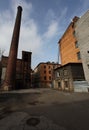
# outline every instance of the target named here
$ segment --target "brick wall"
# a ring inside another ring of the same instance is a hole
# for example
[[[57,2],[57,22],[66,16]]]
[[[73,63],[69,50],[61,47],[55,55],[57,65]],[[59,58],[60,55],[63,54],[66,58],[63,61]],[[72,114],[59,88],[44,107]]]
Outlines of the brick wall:
[[[52,62],[48,63],[40,63],[35,69],[36,72],[34,74],[34,80],[33,78],[34,82],[34,87],[52,87],[53,73],[53,69],[58,66],[60,66],[60,64],[50,63]]]
[[[61,60],[61,64],[64,65],[71,62],[81,62],[81,60],[78,60],[77,53],[79,52],[79,48],[78,47],[77,49],[75,44],[77,40],[76,39],[74,35],[74,31],[75,31],[74,25],[76,21],[74,19],[74,22],[71,22],[67,29],[62,37],[59,42],[60,54]]]
[[[17,59],[16,64],[16,83],[15,88],[18,89],[23,88],[27,88],[31,87],[31,52],[26,52],[27,55],[28,53],[27,61],[24,61],[23,57],[22,59]],[[2,56],[1,65],[2,63],[2,76],[1,74],[2,84],[5,78],[5,74],[8,62],[8,57],[4,56]],[[25,52],[25,51],[22,52],[24,56]]]

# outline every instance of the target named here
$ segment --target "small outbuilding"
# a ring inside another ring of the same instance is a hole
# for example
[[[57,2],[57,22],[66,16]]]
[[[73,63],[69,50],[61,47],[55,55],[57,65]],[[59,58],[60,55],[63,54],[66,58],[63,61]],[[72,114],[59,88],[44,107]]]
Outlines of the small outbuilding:
[[[75,91],[75,87],[79,85],[77,84],[82,84],[83,81],[86,82],[85,79],[84,73],[82,65],[82,63],[69,63],[67,64],[57,68],[54,70],[54,74],[53,87],[63,91]]]

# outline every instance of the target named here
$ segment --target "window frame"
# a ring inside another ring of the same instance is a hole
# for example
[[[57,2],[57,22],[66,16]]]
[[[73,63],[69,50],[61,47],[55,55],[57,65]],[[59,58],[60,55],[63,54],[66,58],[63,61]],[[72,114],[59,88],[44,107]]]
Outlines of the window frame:
[[[80,52],[77,52],[77,59],[80,60],[81,60],[81,56]]]

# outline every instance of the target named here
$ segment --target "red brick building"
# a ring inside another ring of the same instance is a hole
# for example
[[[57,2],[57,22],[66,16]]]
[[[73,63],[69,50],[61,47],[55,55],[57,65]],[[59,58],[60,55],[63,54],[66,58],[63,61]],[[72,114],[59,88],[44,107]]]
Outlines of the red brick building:
[[[54,69],[60,66],[60,64],[52,62],[53,63],[49,62],[45,63],[42,62],[41,64],[40,62],[34,70],[34,73],[32,75],[32,86],[35,87],[48,87],[46,88],[52,87],[53,75],[53,69]]]
[[[31,86],[31,54],[33,53],[30,52],[22,51],[22,59],[17,59],[16,66],[16,73],[15,88],[13,89],[15,89],[30,88]],[[8,61],[8,57],[4,56],[2,56],[1,65],[2,74],[1,75],[1,84],[3,84],[5,78],[5,74],[7,66]]]

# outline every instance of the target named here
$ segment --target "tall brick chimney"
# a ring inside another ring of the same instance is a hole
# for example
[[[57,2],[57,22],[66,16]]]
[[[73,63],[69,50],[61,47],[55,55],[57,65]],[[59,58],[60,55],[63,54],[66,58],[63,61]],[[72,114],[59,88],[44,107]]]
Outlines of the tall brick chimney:
[[[21,22],[22,8],[21,6],[18,6],[17,14],[15,23],[13,32],[11,44],[9,54],[8,63],[6,71],[5,80],[3,85],[3,89],[5,90],[9,90],[14,89],[15,85],[16,73],[16,63],[17,59],[18,47],[19,40],[20,28]]]

